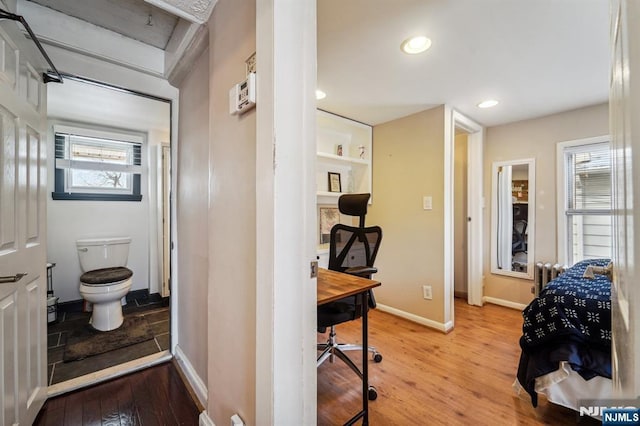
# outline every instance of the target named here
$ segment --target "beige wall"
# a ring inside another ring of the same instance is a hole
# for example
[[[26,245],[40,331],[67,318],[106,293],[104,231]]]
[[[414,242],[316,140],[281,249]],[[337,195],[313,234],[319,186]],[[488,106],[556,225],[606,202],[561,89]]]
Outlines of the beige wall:
[[[208,191],[209,123],[209,94],[208,89],[209,63],[209,52],[207,49],[194,64],[190,73],[180,85],[179,131],[177,149],[177,190],[176,199],[178,239],[178,270],[179,296],[177,300],[179,345],[200,378],[205,381],[207,375],[207,357],[208,353],[207,336],[207,308],[208,246],[208,239],[202,237],[208,234],[207,195]]]
[[[491,179],[492,162],[529,158],[536,158],[535,252],[533,256],[535,260],[555,261],[557,257],[556,224],[556,146],[558,142],[599,136],[608,134],[608,104],[602,104],[529,120],[488,128],[486,134],[484,156],[484,189],[486,210],[484,225],[484,296],[490,297],[527,305],[534,298],[530,291],[532,281],[496,275],[490,272]]]
[[[241,115],[229,115],[228,90],[246,76],[245,61],[256,49],[256,3],[250,0],[219,0],[209,22],[210,39],[209,86],[210,105],[209,162],[209,231],[201,234],[203,238],[209,237],[208,328],[208,415],[215,424],[228,424],[232,414],[237,412],[247,424],[256,424],[255,412],[256,352],[256,210],[256,109]],[[208,290],[204,287],[201,296],[206,297]]]
[[[444,322],[443,264],[444,260],[444,205],[444,107],[442,106],[373,127],[373,181],[372,185],[373,201],[367,217],[367,224],[381,226],[383,230],[383,239],[376,263],[379,270],[375,277],[384,284],[376,290],[376,299],[380,303],[408,313],[440,323]],[[431,285],[433,289],[433,300],[425,300],[422,296],[422,285]],[[432,196],[433,211],[423,210],[423,196]]]
[[[465,297],[468,292],[467,275],[467,215],[467,156],[468,152],[467,148],[468,134],[462,133],[455,136],[454,159],[454,193],[453,197],[454,201],[454,288],[455,294]]]
[[[248,0],[219,0],[208,23],[208,71],[200,64],[184,84],[186,101],[199,110],[198,117],[181,124],[182,134],[197,136],[204,145],[196,147],[181,164],[197,170],[182,170],[185,186],[192,177],[207,188],[199,200],[184,200],[181,212],[186,221],[189,208],[204,209],[207,223],[198,234],[187,224],[177,232],[192,232],[189,243],[206,252],[208,278],[202,282],[179,282],[181,298],[184,292],[206,311],[206,325],[189,323],[184,326],[206,328],[204,339],[199,331],[190,335],[188,343],[206,350],[205,384],[208,398],[202,420],[212,424],[227,424],[234,413],[238,413],[246,424],[314,424],[316,416],[316,317],[315,282],[308,275],[309,259],[315,258],[315,228],[306,226],[312,216],[315,193],[312,189],[313,163],[316,153],[313,137],[315,110],[311,95],[315,87],[315,63],[302,67],[298,64],[311,52],[315,58],[315,2],[296,2],[295,6]],[[228,90],[246,77],[245,61],[256,49],[256,30],[260,33],[258,69],[264,70],[258,77],[258,108],[241,115],[229,115]],[[281,27],[295,23],[296,33],[305,35],[303,45],[271,27],[279,18]],[[302,352],[291,351],[290,347],[302,347]],[[178,318],[191,317],[182,310]],[[185,299],[182,309],[191,309]],[[191,106],[187,105],[183,112],[190,113]],[[256,128],[263,129],[258,137]],[[200,211],[194,217],[202,219]],[[261,207],[258,217],[257,202]]]

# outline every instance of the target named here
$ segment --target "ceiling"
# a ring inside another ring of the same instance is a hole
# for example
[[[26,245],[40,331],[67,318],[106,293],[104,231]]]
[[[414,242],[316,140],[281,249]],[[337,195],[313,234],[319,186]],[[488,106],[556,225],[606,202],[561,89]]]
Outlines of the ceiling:
[[[608,101],[609,80],[609,0],[597,0],[318,0],[318,87],[327,93],[327,97],[317,102],[320,108],[370,124],[377,124],[446,103],[484,126],[492,126]],[[410,57],[400,51],[402,40],[421,33],[432,40],[432,47],[424,53]],[[499,100],[498,106],[482,110],[475,105],[488,98]]]
[[[170,129],[170,103],[132,94],[126,91],[76,80],[71,78],[65,78],[64,84],[48,84],[47,89],[47,107],[48,117],[81,123],[89,123],[117,128],[125,128],[142,132],[155,131],[169,135]]]
[[[62,13],[112,31],[122,34],[139,41],[164,50],[179,19],[178,17],[141,0],[28,0]]]
[[[439,105],[447,104],[483,125],[490,126],[536,117],[604,102],[608,100],[609,58],[609,0],[317,0],[318,38],[318,87],[327,93],[327,98],[318,101],[318,107],[371,125],[388,121]],[[173,3],[189,9],[202,3],[213,9],[216,1],[152,0],[30,0],[154,46],[164,49],[179,18],[164,10],[174,10]],[[406,37],[422,33],[432,40],[432,46],[426,53],[410,56],[400,52],[400,44]],[[490,97],[500,102],[495,108],[479,109],[476,104]],[[162,10],[149,3],[161,5]]]

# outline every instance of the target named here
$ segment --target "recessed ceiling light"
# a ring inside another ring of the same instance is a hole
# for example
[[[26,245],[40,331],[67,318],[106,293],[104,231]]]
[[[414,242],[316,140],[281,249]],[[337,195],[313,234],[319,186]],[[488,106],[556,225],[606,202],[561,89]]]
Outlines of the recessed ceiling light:
[[[488,108],[496,106],[499,102],[496,100],[486,100],[476,105],[480,108]]]
[[[424,36],[417,36],[406,39],[402,42],[401,47],[402,51],[408,54],[416,54],[421,53],[425,51],[430,48],[432,43],[430,39]]]
[[[319,100],[323,99],[327,96],[326,93],[319,89],[316,89],[316,99]]]

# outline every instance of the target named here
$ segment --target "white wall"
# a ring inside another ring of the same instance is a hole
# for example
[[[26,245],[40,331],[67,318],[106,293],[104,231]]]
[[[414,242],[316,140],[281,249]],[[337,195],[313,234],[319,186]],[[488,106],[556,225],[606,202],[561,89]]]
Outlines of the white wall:
[[[62,302],[82,299],[79,293],[79,278],[82,273],[80,267],[75,244],[76,239],[121,236],[128,236],[132,238],[129,256],[128,266],[134,273],[131,290],[149,289],[153,293],[160,289],[159,260],[157,245],[157,234],[156,195],[149,190],[155,187],[156,172],[155,165],[157,146],[168,139],[168,134],[158,131],[151,131],[146,135],[143,150],[143,172],[141,178],[142,201],[138,202],[108,201],[53,200],[51,196],[55,185],[54,174],[55,170],[53,126],[60,123],[104,129],[104,127],[82,124],[56,119],[49,121],[48,168],[47,213],[47,251],[48,261],[56,263],[53,273],[53,286],[55,294]],[[126,126],[133,123],[121,123]]]

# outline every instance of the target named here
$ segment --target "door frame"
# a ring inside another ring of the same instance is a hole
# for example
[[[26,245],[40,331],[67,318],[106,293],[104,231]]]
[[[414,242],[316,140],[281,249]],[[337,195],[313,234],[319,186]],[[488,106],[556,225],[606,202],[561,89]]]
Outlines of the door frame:
[[[636,24],[640,14],[640,8],[636,1],[616,0],[611,3],[611,38],[610,42],[612,54],[610,87],[610,128],[612,153],[613,209],[613,260],[614,270],[611,291],[612,325],[612,370],[613,392],[615,398],[635,399],[640,391],[640,340],[637,333],[640,328],[640,318],[637,314],[640,303],[640,292],[635,284],[640,276],[638,269],[640,262],[640,253],[635,225],[640,217],[637,207],[640,196],[640,186],[636,185],[640,155],[640,125],[632,118],[640,108],[640,91],[632,83],[640,67],[640,57],[637,43],[640,27]]]
[[[454,326],[454,204],[453,200],[454,182],[454,160],[455,132],[456,128],[464,130],[468,135],[467,149],[468,153],[467,164],[467,213],[469,218],[467,238],[467,266],[468,304],[482,306],[483,290],[482,268],[483,222],[484,197],[483,192],[483,161],[484,127],[445,104],[444,151],[444,291],[444,315],[445,331],[450,331]]]
[[[171,297],[170,302],[170,327],[171,345],[169,350],[156,353],[65,381],[47,386],[47,397],[50,398],[109,380],[168,361],[172,358],[179,338],[178,333],[178,323],[179,319],[177,313],[178,300],[177,283],[177,251],[172,243],[177,240],[176,217],[176,204],[173,198],[176,193],[177,177],[174,173],[170,173],[170,215],[169,226],[171,239],[170,243],[170,273],[169,277]],[[78,81],[88,84],[92,84],[146,98],[169,104],[170,133],[168,146],[170,154],[170,164],[171,170],[176,170],[177,160],[177,131],[178,109],[175,105],[179,102],[178,94],[173,92],[166,81],[166,89],[149,83],[143,84],[138,80],[139,89],[131,89],[135,80],[130,80],[130,70],[123,70],[122,76],[116,73],[109,74],[101,60],[96,59],[97,63],[91,68],[92,75],[88,76],[77,73],[61,73],[65,79]],[[154,214],[151,209],[155,208],[151,205],[149,214]],[[157,231],[160,227],[156,226],[153,230]],[[74,68],[73,63],[68,68]],[[162,266],[160,261],[158,266]]]
[[[171,230],[172,218],[176,218],[171,212],[172,205],[171,198],[172,191],[171,164],[171,143],[164,143],[159,147],[160,179],[160,191],[161,201],[160,205],[161,213],[161,219],[160,224],[162,237],[161,246],[162,255],[161,276],[162,285],[160,291],[162,297],[168,297],[171,293]]]

